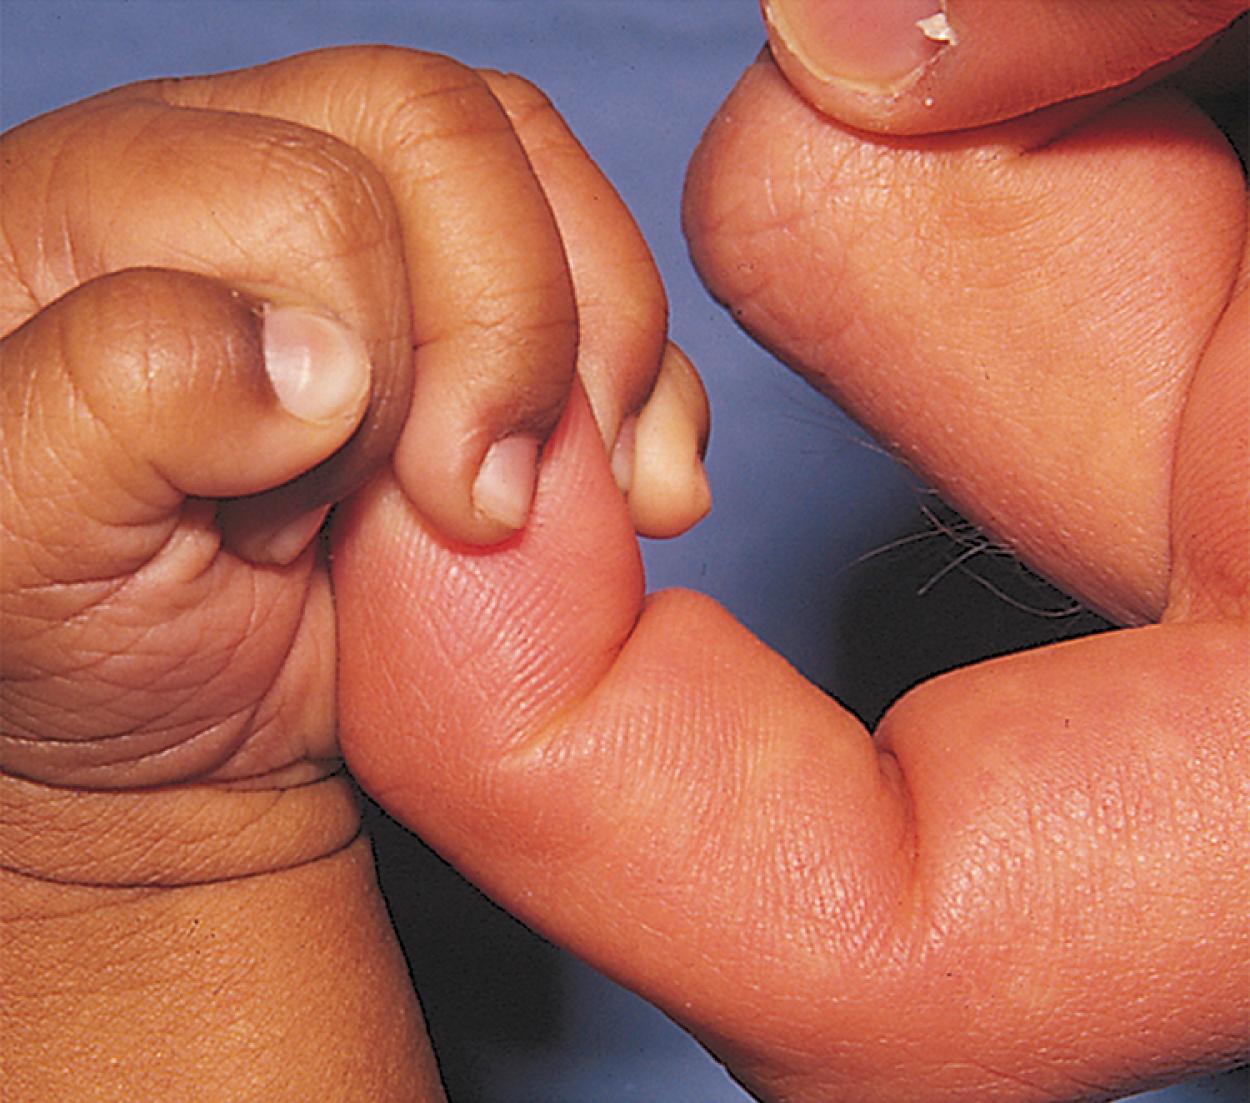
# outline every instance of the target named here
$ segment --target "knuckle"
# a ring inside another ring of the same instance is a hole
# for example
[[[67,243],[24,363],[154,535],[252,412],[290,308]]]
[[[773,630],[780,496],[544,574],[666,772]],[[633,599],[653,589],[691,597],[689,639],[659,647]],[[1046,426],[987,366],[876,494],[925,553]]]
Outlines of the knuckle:
[[[511,135],[511,125],[485,80],[474,70],[452,59],[438,55],[400,52],[387,56],[387,63],[370,76],[375,101],[386,105],[377,125],[387,147],[402,151],[427,150],[442,142],[494,135]]]
[[[525,123],[540,118],[554,118],[562,121],[561,116],[547,95],[537,85],[517,74],[488,71],[482,73],[482,78],[498,101],[503,105],[510,116],[519,123]]]
[[[267,126],[259,137],[260,171],[258,182],[261,210],[269,209],[268,218],[261,214],[262,223],[292,257],[314,265],[363,254],[396,237],[395,222],[387,186],[379,171],[363,154],[329,134],[286,124]]]

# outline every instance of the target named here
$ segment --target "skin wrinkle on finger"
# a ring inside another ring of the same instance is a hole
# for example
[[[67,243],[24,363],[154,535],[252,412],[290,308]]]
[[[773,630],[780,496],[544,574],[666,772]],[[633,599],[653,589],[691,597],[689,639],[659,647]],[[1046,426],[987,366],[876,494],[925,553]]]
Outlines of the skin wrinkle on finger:
[[[548,344],[552,335],[562,338],[577,325],[566,318],[533,320],[533,305],[548,299],[552,291],[560,289],[563,281],[558,279],[552,284],[535,283],[525,288],[513,287],[489,289],[475,298],[476,318],[459,324],[455,329],[431,330],[422,334],[416,348],[421,349],[452,347],[469,330],[478,338],[500,345],[517,343],[523,346],[530,343],[542,346]],[[461,384],[469,387],[483,385],[467,377]]]
[[[13,178],[31,181],[33,194],[37,197],[37,220],[47,228],[37,236],[34,248],[28,248],[24,238],[29,228],[28,221],[5,218],[6,212],[17,209],[16,203],[0,208],[0,220],[6,252],[1,263],[10,280],[5,290],[5,312],[1,322],[5,336],[35,314],[45,303],[38,289],[56,281],[57,277],[48,272],[49,256],[74,258],[74,244],[65,221],[53,207],[54,189],[48,187],[49,178],[69,162],[65,145],[60,146],[51,157],[25,156],[25,144],[17,139],[31,124],[0,136],[0,145],[5,166],[12,166]],[[58,240],[60,248],[53,251],[44,246],[47,240]],[[20,306],[12,300],[18,297],[25,301]]]
[[[120,335],[98,324],[92,327],[92,335],[111,336],[108,383],[100,387],[90,351],[79,347],[68,328],[60,330],[60,358],[68,390],[64,402],[69,411],[65,424],[77,426],[82,411],[90,418],[90,436],[100,438],[77,448],[80,466],[66,487],[84,487],[92,481],[86,469],[101,454],[111,454],[125,461],[114,465],[112,486],[118,491],[117,500],[96,495],[88,509],[99,512],[87,515],[102,527],[120,526],[149,538],[146,530],[167,528],[162,544],[173,538],[177,520],[173,513],[185,498],[165,473],[142,454],[143,430],[160,420],[153,401],[158,378],[172,375],[171,366],[186,367],[192,375],[204,358],[182,332],[147,310],[131,319]],[[115,574],[129,574],[144,564],[140,559],[123,565]],[[117,412],[125,406],[126,425],[118,424]],[[49,440],[49,454],[63,454]]]
[[[480,140],[487,139],[487,146],[500,142],[512,144],[513,134],[505,116],[496,107],[487,85],[477,73],[457,67],[454,82],[442,87],[410,89],[388,104],[388,109],[370,123],[379,144],[411,157],[417,171],[411,178],[414,184],[427,184],[439,179],[443,172],[438,166],[439,156],[426,156],[424,150],[460,144],[464,138],[476,139],[464,152],[470,156],[479,156],[484,164],[490,163],[489,150],[480,148]],[[421,175],[422,166],[431,174]]]
[[[157,392],[182,393],[192,379],[207,380],[211,390],[220,390],[221,359],[246,359],[255,357],[254,342],[237,340],[232,334],[213,334],[211,343],[190,338],[156,314],[160,304],[147,304],[123,325],[99,314],[80,329],[61,328],[60,357],[67,390],[61,404],[66,412],[58,431],[78,427],[77,468],[64,493],[94,484],[96,458],[104,453],[113,459],[110,489],[116,492],[106,498],[97,486],[88,509],[101,526],[127,529],[141,539],[152,540],[147,530],[154,530],[162,547],[177,535],[177,511],[186,497],[162,462],[145,455],[141,442],[158,432],[162,423]],[[97,339],[109,346],[109,377],[100,381],[91,361],[94,349],[82,346]],[[91,438],[82,442],[79,419],[84,412],[89,417]],[[139,568],[144,560],[129,561],[115,573],[129,573]],[[50,432],[47,454],[60,454]],[[263,385],[257,379],[250,388],[259,397]]]
[[[391,67],[382,76],[393,83],[396,95],[382,97],[382,110],[371,115],[361,137],[367,147],[388,151],[383,165],[404,165],[403,191],[414,194],[420,186],[441,183],[458,188],[464,177],[498,165],[498,150],[515,151],[523,160],[524,154],[506,115],[479,74],[447,59],[426,57],[417,76],[407,59],[387,54],[384,62]],[[528,237],[531,224],[545,235],[549,227],[550,213],[544,202],[525,208],[521,225],[510,219],[509,226],[519,237]],[[467,221],[440,225],[438,234],[450,233],[453,237],[474,232],[475,226]],[[467,313],[471,324],[477,320],[472,312]],[[411,232],[422,233],[422,227],[413,226]]]
[[[360,181],[368,179],[357,156],[347,156],[347,147],[332,143],[321,149],[309,175],[308,150],[304,144],[290,139],[279,139],[268,144],[272,154],[260,179],[262,186],[271,176],[278,187],[289,187],[292,179],[299,185],[297,200],[288,211],[291,224],[308,217],[318,230],[317,249],[294,253],[293,258],[330,271],[346,260],[371,263],[371,256],[385,250],[395,231],[391,223],[393,215],[387,208],[382,184],[376,183],[354,188],[344,197],[341,180]],[[292,231],[289,236],[298,249],[300,237]]]
[[[7,221],[0,214],[0,339],[6,337],[23,319],[31,316],[39,310],[39,304],[22,272],[23,265],[19,261],[20,253],[14,246]],[[6,177],[0,176],[0,185]]]
[[[287,192],[285,206],[274,210],[278,220],[262,220],[259,234],[255,223],[249,229],[254,242],[245,242],[232,232],[217,212],[212,192],[204,195],[204,205],[223,238],[233,244],[236,256],[233,266],[223,265],[219,274],[229,279],[231,267],[244,271],[262,262],[256,254],[258,244],[267,248],[273,240],[283,243],[287,255],[263,261],[266,267],[285,268],[284,261],[332,273],[344,261],[354,260],[369,264],[374,254],[382,252],[394,235],[390,213],[385,207],[383,185],[370,179],[365,162],[331,139],[312,147],[303,134],[297,136],[280,133],[266,136],[257,148],[261,167],[256,176],[256,188]],[[196,163],[192,154],[188,153],[188,164]],[[314,303],[310,305],[328,308],[328,304]],[[311,234],[304,227],[305,221],[311,225]]]

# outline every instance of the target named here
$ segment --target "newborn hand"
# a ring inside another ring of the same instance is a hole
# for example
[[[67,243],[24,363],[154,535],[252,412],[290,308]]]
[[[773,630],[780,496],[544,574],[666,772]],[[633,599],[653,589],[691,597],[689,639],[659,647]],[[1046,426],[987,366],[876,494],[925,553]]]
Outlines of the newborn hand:
[[[872,735],[707,601],[685,593],[646,600],[627,517],[613,500],[587,415],[573,406],[544,475],[530,532],[508,549],[466,559],[425,529],[396,488],[379,484],[357,502],[341,532],[334,575],[343,610],[343,743],[350,762],[390,807],[508,907],[683,1021],[761,1098],[797,1101],[1098,1099],[1244,1058],[1250,1047],[1250,734],[1247,702],[1250,482],[1244,179],[1229,144],[1175,89],[1094,97],[1078,64],[1058,88],[1050,57],[1083,57],[1083,29],[1029,18],[979,41],[979,26],[1003,5],[983,4],[950,15],[960,43],[931,66],[933,86],[881,97],[842,126],[799,98],[767,58],[751,69],[709,132],[692,168],[686,215],[694,254],[711,286],[762,340],[874,427],[963,507],[1040,568],[1114,617],[1147,625],[1001,659],[939,678],[904,696]],[[1004,51],[999,77],[1021,85],[1005,114],[1052,102],[1049,110],[985,127],[956,75],[991,49]],[[1145,36],[1107,36],[1133,55],[1107,60],[1106,88],[1190,48],[1223,24],[1214,16],[1135,53]],[[950,134],[876,138],[863,130],[875,118],[913,133],[930,117]]]
[[[540,445],[561,411],[576,367],[643,531],[670,533],[690,525],[708,505],[698,461],[707,425],[701,390],[686,360],[664,342],[664,297],[649,255],[623,207],[539,93],[518,79],[472,72],[447,59],[393,50],[342,50],[308,55],[239,74],[129,86],[34,121],[5,136],[7,252],[0,273],[0,313],[6,337],[5,772],[37,781],[102,790],[280,775],[301,783],[335,758],[333,625],[324,565],[309,549],[327,510],[390,458],[408,497],[441,531],[462,542],[493,542],[524,524]],[[662,461],[677,451],[684,467],[676,480]]]

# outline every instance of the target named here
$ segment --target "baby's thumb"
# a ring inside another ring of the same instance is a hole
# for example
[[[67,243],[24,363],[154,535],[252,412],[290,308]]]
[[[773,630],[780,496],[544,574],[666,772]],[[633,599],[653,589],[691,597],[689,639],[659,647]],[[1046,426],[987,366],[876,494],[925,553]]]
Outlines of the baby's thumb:
[[[1161,4],[1153,0],[1119,0],[1115,3],[1089,3],[1085,0],[817,0],[762,0],[772,52],[792,85],[817,108],[844,123],[870,131],[899,134],[921,134],[969,128],[1007,119],[1048,105],[1164,75],[1247,9],[1244,0],[1214,0]]]
[[[172,535],[186,498],[236,498],[284,483],[334,452],[350,436],[364,412],[369,394],[369,367],[362,342],[339,322],[315,310],[250,303],[211,279],[168,270],[133,269],[88,282],[44,309],[3,339],[2,368],[5,545],[5,588],[121,576],[146,563]],[[303,547],[290,547],[293,526],[306,545],[320,520],[271,516],[227,534],[249,557],[271,562],[288,561]]]

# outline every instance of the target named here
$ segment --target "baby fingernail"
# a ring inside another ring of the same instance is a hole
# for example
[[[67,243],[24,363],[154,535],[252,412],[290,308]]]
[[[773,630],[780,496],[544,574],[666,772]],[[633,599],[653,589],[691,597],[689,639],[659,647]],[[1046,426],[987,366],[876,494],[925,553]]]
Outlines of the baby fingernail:
[[[280,306],[267,309],[263,319],[263,350],[266,369],[274,392],[285,409],[299,419],[315,422],[331,421],[356,412],[369,389],[370,371],[367,349],[362,339],[342,323],[317,312],[295,307]]]
[[[635,462],[638,416],[634,415],[624,419],[611,455],[611,468],[616,484],[623,494],[628,494],[632,483]]]
[[[266,562],[279,565],[286,565],[298,558],[316,535],[328,514],[329,506],[324,506],[301,515],[276,530],[263,545],[262,559]]]
[[[765,0],[765,18],[776,35],[813,76],[822,81],[836,81],[868,94],[888,94],[902,91],[931,63],[944,46],[957,42],[940,0]]]
[[[534,497],[540,441],[532,437],[519,435],[498,440],[486,453],[473,486],[472,495],[474,507],[486,517],[513,530],[522,528],[527,520]]]

